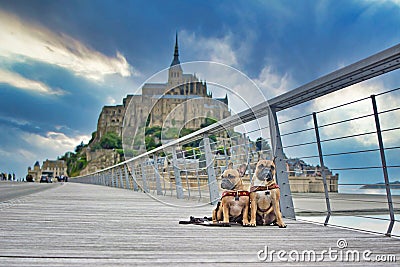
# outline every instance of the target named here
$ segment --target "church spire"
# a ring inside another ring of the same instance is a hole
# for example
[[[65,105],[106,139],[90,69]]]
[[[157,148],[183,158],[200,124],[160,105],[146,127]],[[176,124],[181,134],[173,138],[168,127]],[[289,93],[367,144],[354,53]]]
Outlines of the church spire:
[[[180,64],[179,58],[178,43],[178,36],[176,32],[175,48],[174,53],[174,58],[171,64],[171,66],[178,65]]]

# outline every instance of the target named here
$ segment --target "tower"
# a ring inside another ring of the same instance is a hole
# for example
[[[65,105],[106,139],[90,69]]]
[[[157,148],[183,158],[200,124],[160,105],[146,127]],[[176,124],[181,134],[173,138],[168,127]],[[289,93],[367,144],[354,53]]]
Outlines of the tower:
[[[180,64],[179,57],[178,40],[178,36],[176,32],[175,48],[174,51],[174,57],[169,69],[168,83],[169,87],[173,87],[182,83],[183,79],[183,71]]]

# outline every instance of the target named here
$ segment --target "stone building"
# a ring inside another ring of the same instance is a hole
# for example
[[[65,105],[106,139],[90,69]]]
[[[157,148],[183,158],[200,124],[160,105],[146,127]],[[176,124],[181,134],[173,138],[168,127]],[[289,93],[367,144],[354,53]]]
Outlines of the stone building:
[[[201,81],[193,74],[187,74],[183,72],[179,59],[178,40],[176,35],[174,55],[172,62],[168,70],[167,82],[163,83],[147,83],[142,86],[142,95],[127,95],[123,100],[123,104],[114,106],[104,106],[98,120],[96,136],[93,141],[95,143],[101,140],[101,137],[108,132],[114,132],[121,136],[125,113],[131,104],[129,118],[125,118],[125,123],[135,128],[134,124],[138,122],[147,122],[145,126],[183,127],[191,129],[198,129],[207,116],[218,121],[231,115],[228,106],[228,97],[216,99],[212,98],[212,94],[207,89],[207,85],[205,81]]]
[[[28,167],[28,175],[31,175],[32,176],[34,181],[39,181],[41,174],[41,170],[40,165],[38,161],[37,160],[33,167],[33,169],[30,167]]]
[[[207,116],[218,121],[226,117],[230,116],[227,97],[220,99],[213,99],[211,94],[207,90],[207,85],[205,81],[201,81],[193,74],[184,74],[179,59],[178,41],[176,36],[174,56],[173,60],[168,71],[168,81],[165,83],[148,83],[143,86],[142,91],[142,95],[152,99],[151,109],[149,113],[148,126],[163,126],[167,121],[172,125],[165,125],[171,127],[175,125],[183,126],[190,129],[198,129]]]
[[[50,173],[54,178],[62,175],[67,176],[67,165],[65,161],[63,160],[47,160],[43,162],[42,167],[40,167],[40,165],[38,161],[35,162],[33,169],[30,167],[28,167],[28,175],[32,175],[33,178],[35,182],[39,182],[41,175],[45,172],[49,174]]]
[[[208,91],[206,81],[200,81],[196,75],[184,73],[179,59],[178,38],[176,34],[175,45],[173,59],[168,70],[168,76],[165,83],[147,83],[142,86],[142,95],[127,95],[123,100],[122,105],[110,106],[104,106],[99,116],[96,133],[86,152],[88,161],[88,165],[82,173],[94,171],[104,168],[116,163],[115,161],[118,157],[117,152],[91,151],[92,144],[99,143],[102,137],[109,132],[113,132],[122,137],[122,131],[129,132],[125,136],[136,136],[137,130],[141,129],[145,126],[153,127],[158,126],[165,128],[179,128],[197,129],[209,118],[219,121],[231,115],[228,106],[228,98],[212,98],[212,93]],[[132,150],[143,150],[143,144],[137,147],[133,145]]]
[[[294,158],[296,159],[287,159],[287,171],[289,174],[289,180],[290,184],[291,192],[296,193],[319,193],[324,192],[324,187],[322,175],[322,171],[320,166],[313,166],[308,164],[302,160]],[[338,192],[338,186],[339,174],[333,174],[332,171],[326,168],[325,170],[325,174],[329,192]]]

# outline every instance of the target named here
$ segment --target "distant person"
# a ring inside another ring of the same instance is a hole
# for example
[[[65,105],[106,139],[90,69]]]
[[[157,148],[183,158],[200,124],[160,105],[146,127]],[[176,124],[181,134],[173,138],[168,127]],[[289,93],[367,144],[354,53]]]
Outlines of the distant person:
[[[31,174],[28,174],[26,177],[26,182],[34,182],[33,177]]]

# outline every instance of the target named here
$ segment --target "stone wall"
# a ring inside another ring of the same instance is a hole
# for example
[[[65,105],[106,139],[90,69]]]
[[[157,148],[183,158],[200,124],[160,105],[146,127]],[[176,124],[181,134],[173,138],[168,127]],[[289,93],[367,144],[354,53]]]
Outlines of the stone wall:
[[[318,176],[289,176],[290,189],[292,193],[319,193],[324,192],[324,188],[323,181],[322,177]],[[326,176],[328,187],[328,192],[338,192],[338,174],[334,175],[328,175]]]
[[[111,149],[97,149],[96,151],[92,151],[89,149],[86,150],[86,155],[88,163],[87,167],[80,172],[80,175],[85,175],[108,167],[116,164],[120,162],[120,155],[115,150]]]

